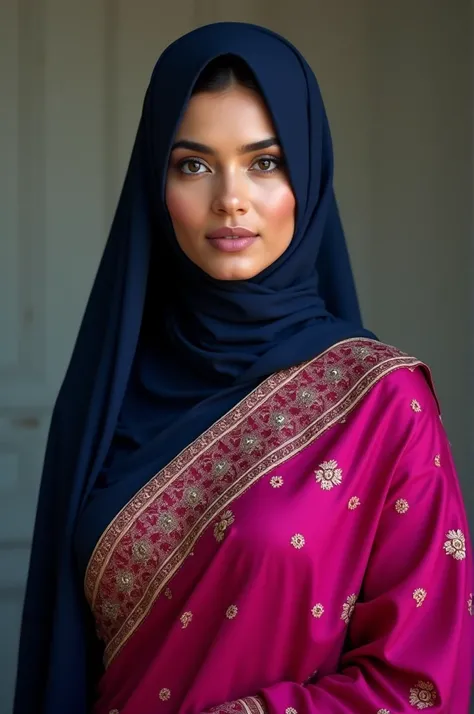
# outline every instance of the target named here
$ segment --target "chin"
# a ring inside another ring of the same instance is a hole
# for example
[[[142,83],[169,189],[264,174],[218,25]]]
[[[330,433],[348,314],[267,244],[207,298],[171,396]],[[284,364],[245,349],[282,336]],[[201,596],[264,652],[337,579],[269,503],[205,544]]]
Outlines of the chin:
[[[250,280],[261,272],[263,268],[256,268],[252,269],[248,268],[236,268],[220,266],[201,266],[202,269],[211,277],[217,280],[226,281],[235,281]]]

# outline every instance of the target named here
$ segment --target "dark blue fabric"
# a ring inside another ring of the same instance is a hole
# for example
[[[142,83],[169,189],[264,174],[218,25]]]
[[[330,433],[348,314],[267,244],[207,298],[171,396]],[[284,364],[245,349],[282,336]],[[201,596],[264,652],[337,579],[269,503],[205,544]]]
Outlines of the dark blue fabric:
[[[351,269],[332,186],[333,160],[328,124],[316,80],[304,59],[286,40],[263,28],[237,23],[221,23],[200,28],[173,43],[159,59],[150,82],[128,172],[109,237],[63,385],[55,405],[43,471],[22,629],[14,714],[86,714],[100,668],[100,648],[94,636],[92,620],[83,597],[82,579],[84,567],[101,531],[129,498],[160,468],[271,373],[313,357],[343,338],[373,335],[362,328]],[[163,200],[169,153],[175,131],[198,74],[212,59],[225,53],[243,57],[255,74],[271,112],[283,148],[297,205],[297,222],[293,241],[283,256],[253,280],[223,283],[210,279],[184,256],[177,244]]]

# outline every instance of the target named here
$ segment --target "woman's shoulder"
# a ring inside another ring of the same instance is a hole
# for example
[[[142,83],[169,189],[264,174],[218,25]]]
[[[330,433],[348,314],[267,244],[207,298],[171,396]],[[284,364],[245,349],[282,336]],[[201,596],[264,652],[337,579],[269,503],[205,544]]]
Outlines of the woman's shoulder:
[[[430,367],[420,359],[386,343],[364,338],[346,340],[335,345],[308,364],[308,372],[323,391],[335,401],[348,400],[354,404],[362,402],[370,394],[389,404],[392,410],[398,406],[409,404],[413,414],[420,413],[424,408],[439,417],[439,407]]]

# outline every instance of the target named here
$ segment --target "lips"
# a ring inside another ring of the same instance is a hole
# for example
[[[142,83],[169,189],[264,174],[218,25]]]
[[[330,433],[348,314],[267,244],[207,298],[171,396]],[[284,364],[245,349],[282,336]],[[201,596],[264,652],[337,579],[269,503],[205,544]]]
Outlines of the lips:
[[[213,240],[217,239],[248,238],[256,238],[258,234],[244,227],[238,226],[232,227],[223,227],[216,230],[208,234],[206,238]]]
[[[259,235],[247,228],[239,226],[234,226],[230,227],[223,227],[210,233],[207,237],[213,248],[223,253],[236,253],[247,250],[254,242],[258,240]]]

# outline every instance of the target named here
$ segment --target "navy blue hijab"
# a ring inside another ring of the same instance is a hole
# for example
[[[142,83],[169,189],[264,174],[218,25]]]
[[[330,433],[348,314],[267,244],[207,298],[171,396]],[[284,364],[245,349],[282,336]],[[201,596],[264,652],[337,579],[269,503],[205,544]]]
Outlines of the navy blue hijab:
[[[54,409],[41,485],[23,619],[14,714],[87,714],[100,666],[101,652],[83,595],[82,578],[86,560],[105,526],[136,491],[183,448],[273,372],[310,359],[344,338],[373,335],[362,328],[353,278],[333,190],[333,157],[328,123],[316,79],[305,60],[289,42],[264,28],[238,23],[220,23],[197,29],[170,45],[156,64],[145,98],[141,119],[118,207],[69,366]],[[210,278],[185,257],[176,242],[164,199],[169,152],[181,117],[199,74],[212,60],[225,54],[242,58],[253,73],[271,113],[282,147],[297,206],[295,234],[288,250],[273,264],[250,281],[221,282]],[[170,284],[177,291],[170,297]]]

